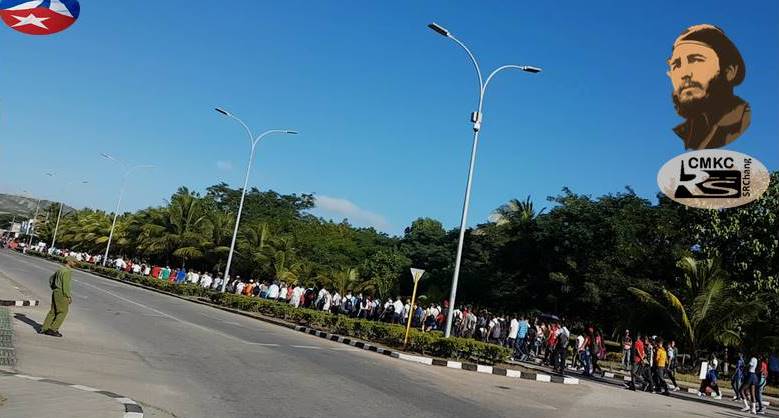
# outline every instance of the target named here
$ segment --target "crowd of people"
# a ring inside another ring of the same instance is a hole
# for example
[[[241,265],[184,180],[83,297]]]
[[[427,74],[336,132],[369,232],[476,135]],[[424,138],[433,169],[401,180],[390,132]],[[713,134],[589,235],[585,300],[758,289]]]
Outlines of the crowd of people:
[[[623,367],[630,363],[630,382],[626,383],[627,389],[669,394],[669,387],[665,380],[671,380],[674,390],[680,390],[675,378],[679,358],[678,349],[673,339],[664,344],[663,338],[655,336],[651,337],[638,335],[634,341],[627,330],[623,340]],[[740,411],[755,414],[765,414],[765,407],[762,401],[762,394],[769,380],[769,358],[766,354],[755,353],[746,364],[744,354],[739,353],[731,380],[731,385],[735,395],[732,401],[741,401],[745,405]],[[699,375],[700,385],[697,393],[700,398],[709,395],[715,399],[723,399],[718,383],[721,363],[714,353],[707,361],[702,362]],[[770,361],[777,362],[775,353]]]
[[[568,356],[572,355],[570,367],[586,376],[604,373],[598,362],[605,360],[607,352],[602,334],[594,325],[578,326],[580,330],[574,338],[565,321],[553,315],[539,315],[535,316],[497,314],[470,306],[458,306],[452,313],[453,320],[452,331],[454,336],[506,346],[512,350],[512,360],[541,362],[562,374],[566,369]],[[383,301],[378,297],[348,290],[343,295],[334,289],[309,287],[277,280],[255,281],[237,276],[226,284],[227,292],[285,303],[295,307],[308,308],[356,318],[406,325],[410,319],[411,326],[424,332],[439,331],[445,329],[449,307],[449,302],[410,305],[411,301],[400,296]],[[674,340],[665,341],[662,337],[637,335],[634,339],[626,330],[621,342],[623,368],[630,371],[630,381],[625,384],[628,389],[667,394],[672,390],[679,391],[676,374],[679,363],[679,352]],[[735,395],[733,400],[745,403],[742,411],[763,415],[762,393],[771,376],[775,380],[779,369],[779,361],[776,356],[754,355],[747,363],[740,353],[730,382]],[[183,268],[173,268],[118,257],[107,260],[107,265],[118,270],[179,284],[186,283],[216,290],[221,288],[223,281],[221,274]],[[714,356],[707,362],[703,362],[698,396],[710,395],[715,399],[722,399],[718,383],[720,361]],[[72,257],[81,262],[100,264],[103,257],[81,252],[49,248],[48,254],[66,257]],[[42,252],[47,250],[44,243],[30,248]],[[5,240],[0,246],[13,246],[11,241]]]

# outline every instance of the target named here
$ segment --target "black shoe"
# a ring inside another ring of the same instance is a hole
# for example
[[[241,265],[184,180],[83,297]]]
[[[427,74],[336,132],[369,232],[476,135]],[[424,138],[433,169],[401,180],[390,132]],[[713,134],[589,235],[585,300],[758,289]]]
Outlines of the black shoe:
[[[56,331],[53,331],[53,336],[58,337],[63,337],[63,336],[60,332]]]

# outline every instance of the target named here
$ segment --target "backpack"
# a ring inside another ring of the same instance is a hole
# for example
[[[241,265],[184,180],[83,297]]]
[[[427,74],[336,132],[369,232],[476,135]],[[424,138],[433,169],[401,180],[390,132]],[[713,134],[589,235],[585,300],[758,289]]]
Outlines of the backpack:
[[[569,341],[569,337],[564,333],[566,332],[561,332],[558,338],[557,344],[557,348],[561,349],[565,349],[568,345]]]
[[[344,308],[347,313],[351,313],[351,312],[353,309],[353,304],[351,298],[348,298],[345,303]]]

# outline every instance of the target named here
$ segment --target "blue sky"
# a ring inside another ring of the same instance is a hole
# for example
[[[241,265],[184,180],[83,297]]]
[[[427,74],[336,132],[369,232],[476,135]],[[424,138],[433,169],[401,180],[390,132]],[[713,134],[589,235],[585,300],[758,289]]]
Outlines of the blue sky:
[[[83,0],[81,17],[74,27],[54,36],[33,37],[0,27],[0,193],[31,191],[34,195],[109,210],[114,207],[121,176],[115,166],[98,156],[104,151],[136,164],[156,164],[158,169],[135,175],[128,188],[125,208],[132,210],[160,204],[181,184],[200,191],[221,180],[238,187],[243,181],[249,145],[240,126],[212,111],[221,105],[243,118],[254,129],[295,128],[301,136],[271,137],[260,144],[250,184],[284,193],[316,193],[321,199],[317,214],[339,220],[348,216],[356,225],[372,225],[396,235],[421,215],[439,219],[449,228],[458,226],[471,142],[469,114],[476,106],[477,90],[474,71],[457,45],[425,28],[432,20],[444,25],[472,48],[486,71],[503,64],[528,64],[544,67],[543,74],[501,73],[487,92],[469,224],[483,223],[494,209],[512,198],[531,197],[541,207],[564,186],[594,196],[621,191],[627,185],[654,201],[657,169],[682,150],[682,143],[670,130],[681,121],[672,109],[665,61],[676,36],[690,24],[709,23],[721,26],[738,46],[747,64],[747,79],[735,92],[750,102],[753,114],[751,128],[729,148],[751,154],[773,171],[779,168],[779,2],[761,1],[738,10],[731,1],[639,2],[609,1],[510,2],[506,1],[261,1],[255,0],[164,2]],[[90,185],[65,188],[66,180],[87,179]],[[57,171],[58,179],[42,175],[46,170]]]

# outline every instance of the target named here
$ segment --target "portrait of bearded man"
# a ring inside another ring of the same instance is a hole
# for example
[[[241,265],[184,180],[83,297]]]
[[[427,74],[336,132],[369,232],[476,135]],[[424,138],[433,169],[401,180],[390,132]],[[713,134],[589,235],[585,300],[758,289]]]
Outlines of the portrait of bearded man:
[[[751,119],[751,111],[748,103],[733,93],[734,87],[740,84],[745,78],[746,70],[742,56],[734,44],[719,27],[703,24],[693,26],[684,31],[674,42],[672,54],[668,61],[669,69],[667,73],[673,85],[673,101],[676,112],[686,120],[674,128],[674,132],[683,140],[685,149],[696,150],[722,147],[734,141],[749,127]]]

